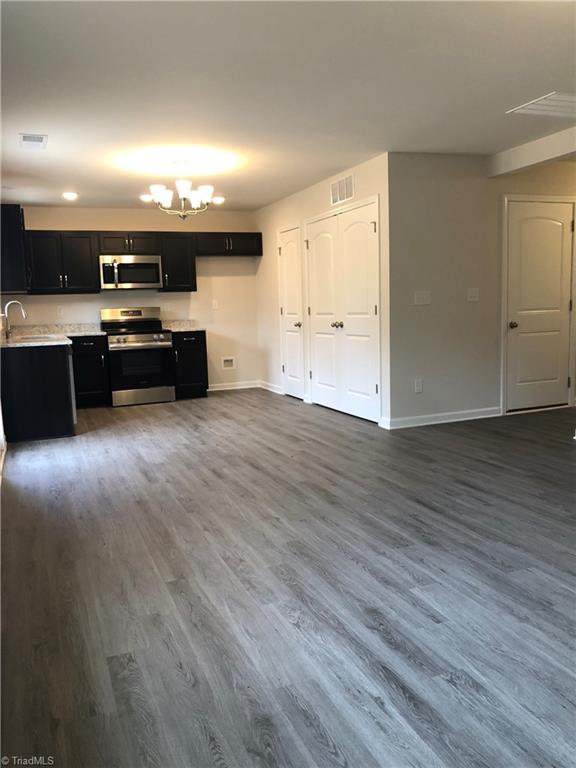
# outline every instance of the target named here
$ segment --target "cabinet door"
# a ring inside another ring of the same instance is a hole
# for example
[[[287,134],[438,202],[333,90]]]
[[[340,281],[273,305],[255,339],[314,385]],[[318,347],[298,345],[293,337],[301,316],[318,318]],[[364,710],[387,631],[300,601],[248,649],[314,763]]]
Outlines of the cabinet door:
[[[100,291],[98,266],[94,238],[89,233],[62,233],[61,237],[62,247],[62,259],[64,278],[64,289],[73,292],[87,293]]]
[[[173,338],[175,362],[175,372],[176,394],[177,398],[197,397],[206,395],[208,384],[206,345],[205,331],[190,331],[192,332],[173,333]]]
[[[27,233],[27,239],[31,272],[31,279],[30,292],[35,293],[51,293],[61,291],[64,283],[62,265],[61,238],[59,232],[35,231]]]
[[[131,253],[144,255],[157,254],[160,252],[160,248],[159,237],[154,233],[141,233],[129,233],[128,237]]]
[[[229,252],[233,255],[258,256],[262,256],[262,237],[261,233],[232,233],[228,235],[229,247]]]
[[[1,226],[0,230],[1,238],[0,290],[4,293],[25,293],[28,289],[28,279],[25,260],[23,222],[22,210],[19,205],[11,205],[3,204],[1,208]]]
[[[196,233],[196,252],[199,256],[222,255],[227,255],[229,252],[228,234],[224,233]]]
[[[104,255],[113,254],[124,254],[130,252],[130,245],[128,233],[122,232],[114,232],[112,233],[100,233],[99,238],[99,252]]]
[[[161,252],[162,258],[164,291],[196,291],[196,268],[193,250],[193,238],[189,235],[163,236],[161,243]]]
[[[111,400],[108,361],[108,354],[105,341],[100,340],[106,337],[74,337],[73,342],[73,358],[76,401],[78,407],[89,407],[109,404]]]

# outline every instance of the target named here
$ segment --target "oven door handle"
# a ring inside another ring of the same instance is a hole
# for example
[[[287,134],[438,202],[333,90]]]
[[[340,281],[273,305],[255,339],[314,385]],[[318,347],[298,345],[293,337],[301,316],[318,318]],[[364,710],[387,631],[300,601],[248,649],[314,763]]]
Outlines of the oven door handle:
[[[171,342],[159,343],[156,342],[147,344],[145,343],[135,345],[121,344],[109,344],[109,351],[129,351],[143,349],[171,349],[173,345]]]

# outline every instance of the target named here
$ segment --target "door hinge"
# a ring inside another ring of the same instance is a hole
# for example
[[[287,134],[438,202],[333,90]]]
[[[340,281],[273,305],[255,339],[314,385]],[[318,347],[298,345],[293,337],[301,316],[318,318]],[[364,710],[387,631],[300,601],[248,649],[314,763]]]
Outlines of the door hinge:
[[[574,232],[575,230],[575,222],[576,221],[572,220],[571,225],[571,231]]]
[[[376,394],[380,393],[379,392],[379,385],[377,384],[376,383],[375,388]]]
[[[310,317],[311,311],[310,306],[308,306],[307,311],[307,313]]]
[[[373,232],[376,233],[377,229],[377,225],[376,221],[372,221],[371,223],[373,227]]]
[[[309,378],[312,379],[312,372],[310,369],[309,374]]]
[[[571,298],[569,301],[569,310],[570,312],[573,311],[573,301]]]
[[[377,315],[378,315],[378,309],[377,305],[374,305],[374,314]]]
[[[570,390],[571,386],[571,377],[568,377],[568,387]]]
[[[283,363],[281,367],[283,374],[285,371],[285,366]]]
[[[307,238],[305,241],[306,250],[309,250],[309,241]]]
[[[280,247],[278,247],[278,254],[281,255],[282,248]]]
[[[283,315],[283,307],[280,307],[280,314]]]

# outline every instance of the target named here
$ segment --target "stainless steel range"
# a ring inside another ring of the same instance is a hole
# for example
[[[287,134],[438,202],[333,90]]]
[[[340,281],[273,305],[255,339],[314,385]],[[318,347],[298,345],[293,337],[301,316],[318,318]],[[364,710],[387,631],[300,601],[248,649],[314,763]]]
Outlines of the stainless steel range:
[[[118,406],[171,401],[175,400],[174,364],[171,332],[162,329],[159,307],[131,307],[133,308],[104,309],[100,310],[101,328],[107,333],[108,341],[113,406]]]

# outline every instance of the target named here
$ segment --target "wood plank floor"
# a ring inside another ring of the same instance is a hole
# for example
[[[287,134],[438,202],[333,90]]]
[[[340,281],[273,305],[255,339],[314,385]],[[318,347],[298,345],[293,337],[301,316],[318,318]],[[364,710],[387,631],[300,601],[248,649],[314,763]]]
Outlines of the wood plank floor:
[[[576,474],[575,412],[564,410],[386,433],[370,423],[257,390],[212,395],[208,399],[130,408],[81,411],[77,438],[18,445],[9,448],[3,484],[3,755],[53,755],[57,768],[565,768],[574,765],[574,594],[576,567],[573,557]]]

